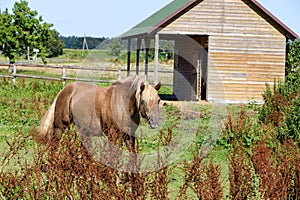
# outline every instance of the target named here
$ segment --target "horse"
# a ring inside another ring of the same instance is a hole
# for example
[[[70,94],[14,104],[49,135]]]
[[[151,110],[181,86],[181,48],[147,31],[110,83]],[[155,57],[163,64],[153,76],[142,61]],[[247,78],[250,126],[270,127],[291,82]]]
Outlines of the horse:
[[[65,129],[70,129],[71,124],[74,124],[79,132],[87,136],[103,136],[108,134],[107,130],[111,128],[117,129],[116,134],[121,134],[128,150],[133,152],[135,148],[135,132],[140,124],[141,117],[146,119],[150,128],[157,128],[159,123],[159,105],[160,99],[158,94],[161,84],[159,83],[155,85],[150,84],[144,79],[137,76],[133,76],[121,81],[117,81],[108,87],[100,87],[92,83],[78,82],[69,83],[58,93],[52,104],[41,121],[39,128],[37,132],[39,138],[43,138],[44,141],[59,141]]]

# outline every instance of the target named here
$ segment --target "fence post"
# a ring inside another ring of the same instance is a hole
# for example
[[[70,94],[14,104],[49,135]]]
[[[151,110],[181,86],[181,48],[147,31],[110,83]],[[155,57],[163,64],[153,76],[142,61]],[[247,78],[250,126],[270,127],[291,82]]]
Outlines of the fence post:
[[[64,65],[62,68],[62,82],[64,87],[66,82],[65,76],[66,78],[66,69]]]
[[[12,77],[13,75],[12,80],[12,82],[15,86],[16,82],[16,78],[17,68],[15,64],[13,66]]]
[[[121,80],[121,68],[119,68],[118,71],[118,80]]]

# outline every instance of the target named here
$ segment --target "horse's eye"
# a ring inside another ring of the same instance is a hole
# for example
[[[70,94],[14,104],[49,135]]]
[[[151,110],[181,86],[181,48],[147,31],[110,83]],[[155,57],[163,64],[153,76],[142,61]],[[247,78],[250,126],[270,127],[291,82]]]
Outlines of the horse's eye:
[[[141,104],[145,104],[145,100],[141,100]]]

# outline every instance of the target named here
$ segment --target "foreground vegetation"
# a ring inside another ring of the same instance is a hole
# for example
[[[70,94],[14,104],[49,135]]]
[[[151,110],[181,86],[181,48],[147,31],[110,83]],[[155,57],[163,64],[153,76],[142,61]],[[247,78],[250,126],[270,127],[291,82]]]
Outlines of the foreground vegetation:
[[[193,143],[175,163],[170,164],[159,154],[157,158],[157,170],[137,173],[123,172],[103,164],[94,159],[81,144],[79,136],[74,128],[66,132],[59,144],[40,145],[33,140],[32,132],[62,86],[60,82],[48,82],[19,79],[16,86],[4,79],[0,82],[0,110],[2,118],[0,125],[0,197],[8,199],[60,199],[64,198],[77,199],[189,199],[197,198],[204,199],[296,199],[300,197],[300,157],[299,150],[300,110],[299,71],[288,76],[285,84],[277,82],[273,88],[267,88],[263,96],[266,103],[262,106],[253,105],[243,106],[228,106],[229,113],[225,119],[221,137],[211,145],[215,148],[208,153],[203,153],[205,142],[204,138],[211,118],[211,107],[208,103],[199,107],[201,113],[198,132]],[[167,103],[165,108],[168,121],[159,133],[148,139],[139,141],[138,152],[148,151],[158,149],[172,143],[177,133],[178,128],[176,124],[180,118],[185,117],[190,120],[194,120],[193,115],[183,115],[177,107]],[[113,151],[108,144],[102,143],[101,150],[112,153],[111,162],[115,162],[122,154]],[[139,169],[145,161],[139,157],[133,168]],[[116,164],[126,167],[126,160]],[[122,145],[117,139],[117,144]]]

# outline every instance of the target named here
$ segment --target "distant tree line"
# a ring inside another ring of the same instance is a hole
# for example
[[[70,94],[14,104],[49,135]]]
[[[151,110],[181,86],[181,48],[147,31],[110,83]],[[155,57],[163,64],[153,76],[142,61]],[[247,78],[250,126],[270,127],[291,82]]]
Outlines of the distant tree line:
[[[75,49],[81,49],[83,46],[84,37],[70,36],[60,36],[59,38],[64,44],[64,48]],[[103,37],[96,38],[94,37],[86,37],[86,41],[89,49],[94,49],[104,41],[108,39],[109,38]]]
[[[0,53],[9,58],[9,63],[14,63],[17,58],[22,57],[26,57],[29,59],[38,54],[42,59],[45,64],[46,62],[46,57],[54,57],[63,54],[63,43],[59,39],[59,34],[56,30],[52,29],[53,25],[48,23],[44,22],[42,16],[39,16],[37,11],[30,9],[27,1],[23,0],[19,2],[15,2],[11,13],[10,14],[7,8],[4,11],[0,10]]]

